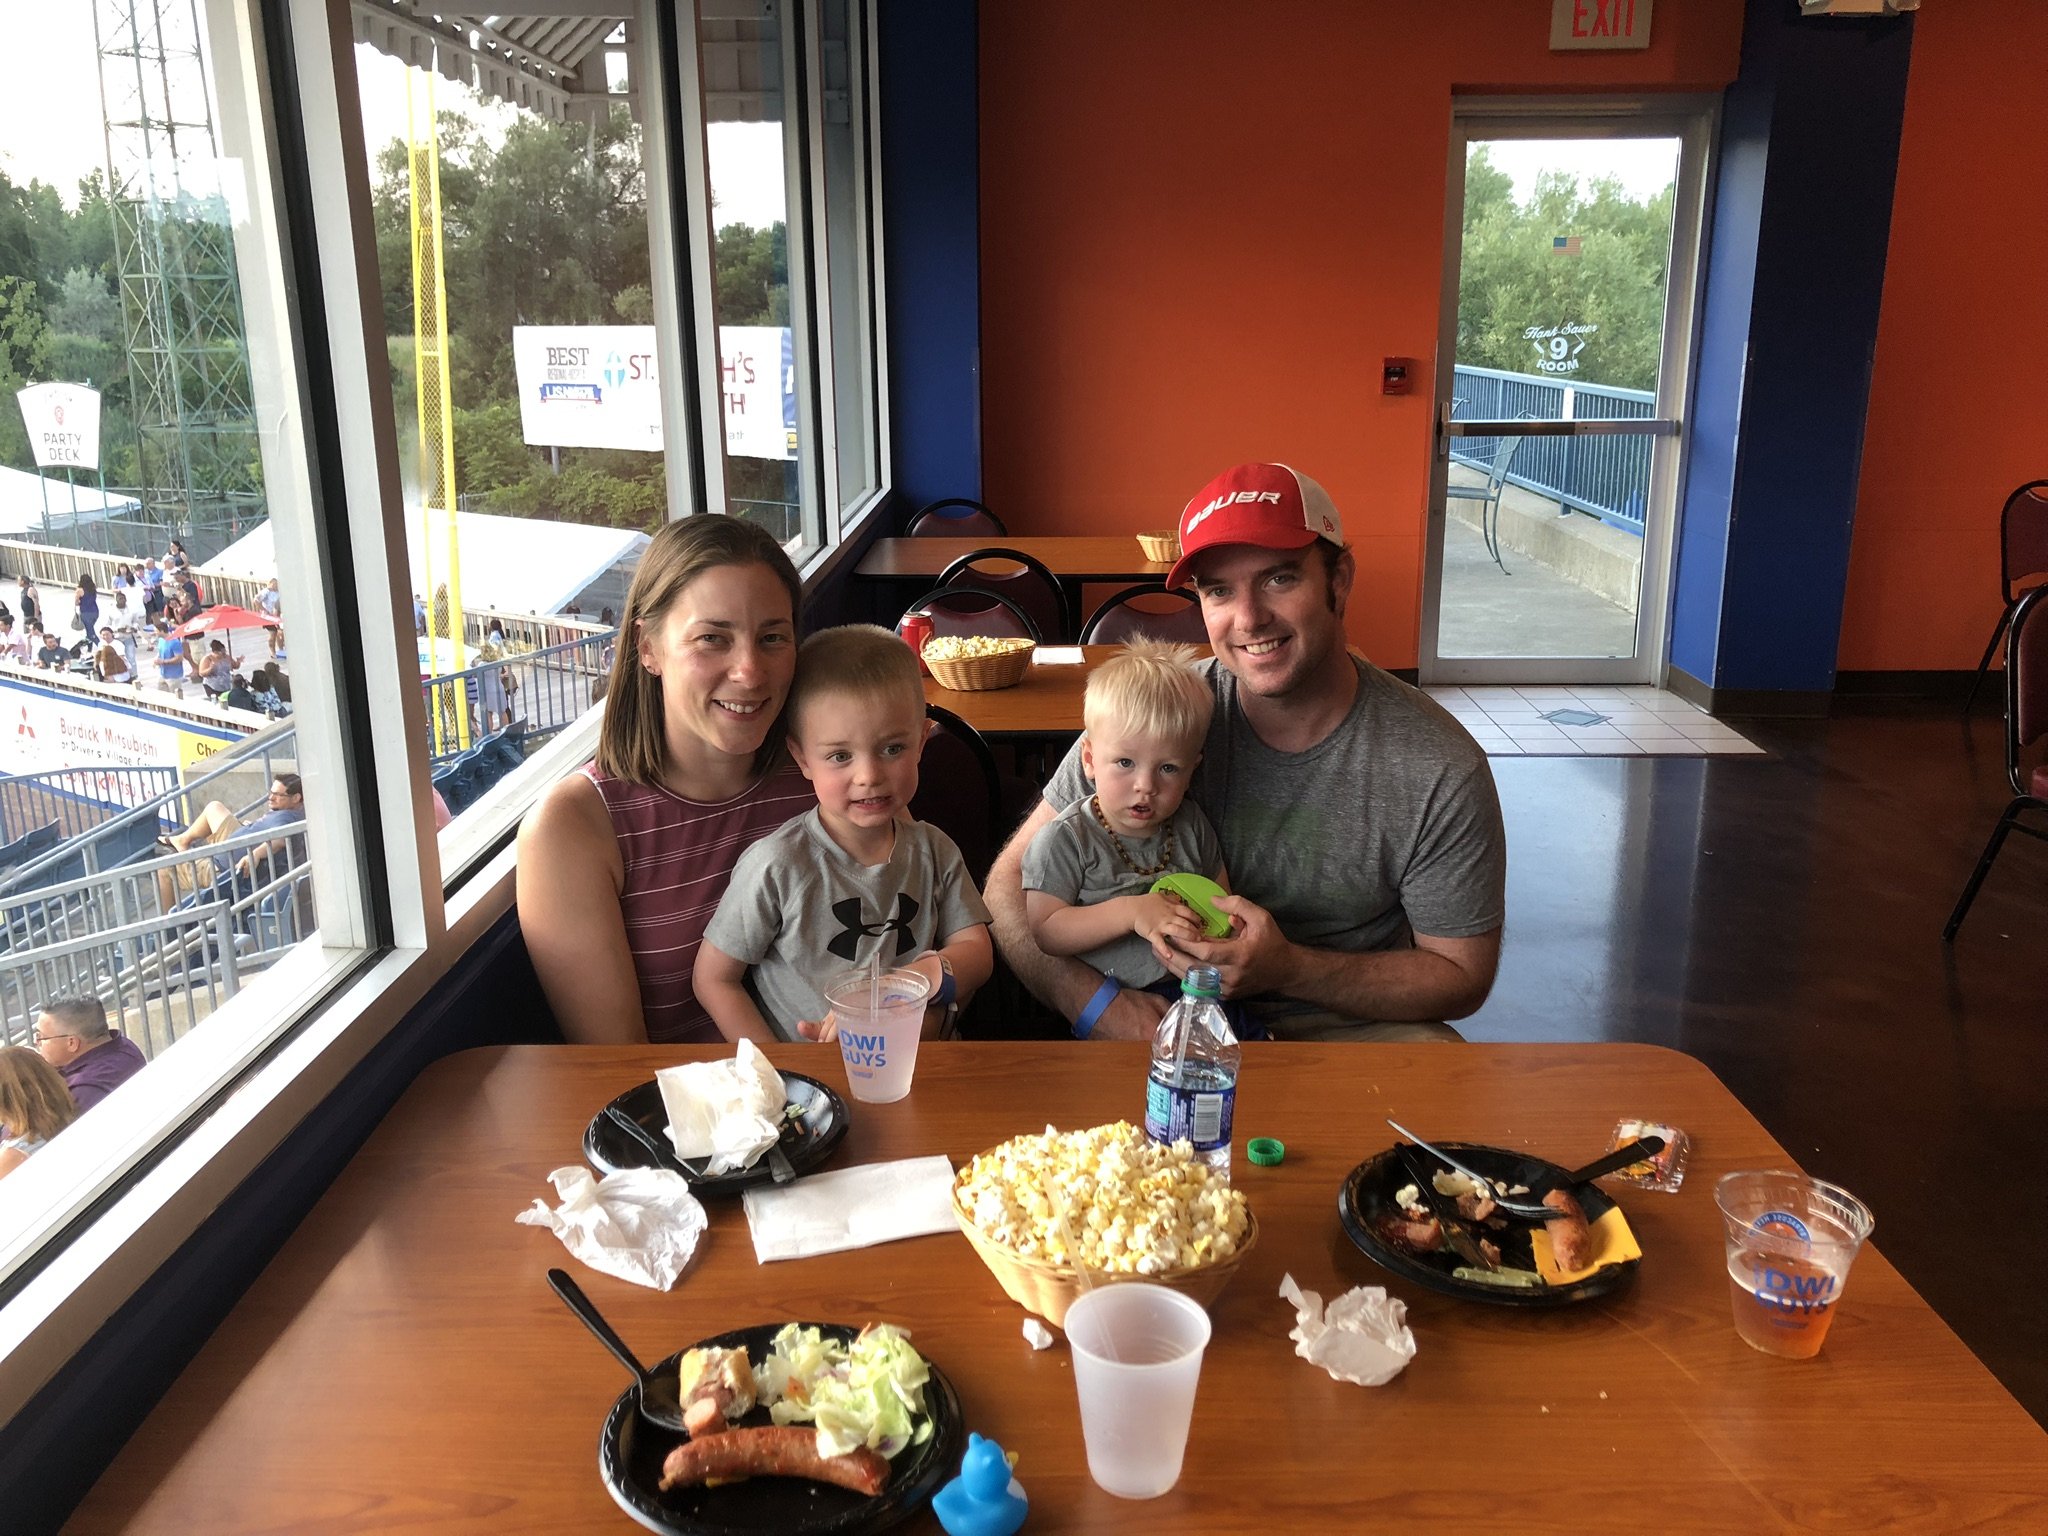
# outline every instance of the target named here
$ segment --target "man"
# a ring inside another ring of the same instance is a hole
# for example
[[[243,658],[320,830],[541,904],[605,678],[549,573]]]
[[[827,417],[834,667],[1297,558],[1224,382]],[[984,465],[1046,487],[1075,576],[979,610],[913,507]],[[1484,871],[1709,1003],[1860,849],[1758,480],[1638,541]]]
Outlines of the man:
[[[272,577],[258,599],[258,607],[261,613],[269,618],[276,619],[281,616],[281,597],[278,578]]]
[[[71,658],[68,650],[60,644],[56,636],[46,631],[40,634],[36,654],[36,665],[40,668],[62,671],[67,669]]]
[[[1486,1000],[1497,966],[1504,899],[1505,839],[1486,755],[1434,701],[1346,650],[1343,621],[1356,570],[1331,499],[1315,482],[1280,464],[1245,464],[1224,473],[1190,500],[1180,519],[1181,556],[1167,579],[1171,587],[1193,578],[1216,659],[1202,667],[1216,694],[1215,714],[1189,792],[1218,828],[1234,892],[1217,903],[1235,922],[1225,939],[1160,946],[1160,958],[1179,974],[1195,963],[1219,967],[1226,990],[1279,1038],[1460,1039],[1442,1020],[1470,1015]],[[1164,998],[1120,989],[1085,965],[1040,952],[1024,918],[1021,850],[1066,805],[1090,793],[1076,746],[1047,785],[1044,799],[995,861],[986,887],[998,942],[1014,972],[1083,1036],[1149,1037],[1166,1005]]]
[[[202,844],[216,844],[244,832],[262,832],[303,825],[305,819],[303,785],[299,774],[279,773],[269,787],[266,811],[244,825],[227,805],[216,800],[208,803],[189,827],[158,839],[161,846],[182,853]],[[306,862],[303,834],[295,837],[281,836],[253,846],[229,869],[206,875],[220,894],[247,895],[257,881],[269,878],[271,859],[289,853],[293,868]],[[167,912],[176,904],[181,888],[189,893],[197,888],[190,863],[158,870],[157,875],[162,907]]]
[[[83,996],[50,1001],[37,1019],[32,1037],[39,1052],[63,1077],[80,1112],[87,1111],[146,1065],[146,1059],[135,1043],[108,1026],[104,1006],[97,997]]]

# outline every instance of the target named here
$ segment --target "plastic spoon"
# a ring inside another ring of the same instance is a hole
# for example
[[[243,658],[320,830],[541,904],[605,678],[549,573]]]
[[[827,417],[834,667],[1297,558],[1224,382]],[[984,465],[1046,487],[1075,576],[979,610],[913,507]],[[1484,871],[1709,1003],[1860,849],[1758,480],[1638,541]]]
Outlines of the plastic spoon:
[[[638,1383],[637,1400],[640,1414],[655,1425],[681,1433],[688,1433],[681,1406],[679,1377],[667,1372],[657,1377],[647,1371],[565,1270],[557,1268],[547,1271],[548,1282],[559,1297],[612,1354],[632,1372]]]

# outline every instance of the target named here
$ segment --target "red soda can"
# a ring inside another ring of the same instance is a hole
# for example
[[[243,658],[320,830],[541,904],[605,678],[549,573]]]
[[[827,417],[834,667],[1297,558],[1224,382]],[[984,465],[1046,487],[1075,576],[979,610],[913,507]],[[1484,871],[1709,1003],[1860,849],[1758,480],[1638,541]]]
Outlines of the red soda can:
[[[900,628],[900,635],[917,656],[920,670],[924,675],[930,675],[922,654],[924,645],[934,634],[933,621],[929,615],[921,611],[914,611],[905,615]]]

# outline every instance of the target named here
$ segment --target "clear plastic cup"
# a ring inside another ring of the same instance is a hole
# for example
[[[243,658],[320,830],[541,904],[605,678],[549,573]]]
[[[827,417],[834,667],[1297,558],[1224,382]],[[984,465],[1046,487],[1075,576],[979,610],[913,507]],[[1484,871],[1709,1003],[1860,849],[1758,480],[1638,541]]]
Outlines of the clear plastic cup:
[[[836,1020],[838,1041],[852,1097],[861,1101],[881,1103],[900,1101],[910,1090],[930,982],[921,973],[909,970],[882,971],[878,979],[866,971],[849,972],[829,980],[821,991]]]
[[[1197,1302],[1167,1287],[1135,1282],[1100,1285],[1073,1301],[1063,1323],[1070,1346],[1089,1470],[1095,1482],[1109,1494],[1130,1499],[1156,1498],[1172,1489],[1180,1475],[1204,1351],[1211,1334],[1210,1318]]]
[[[1812,1359],[1822,1348],[1851,1265],[1873,1228],[1875,1218],[1862,1202],[1841,1188],[1792,1170],[1727,1173],[1716,1185],[1716,1201],[1724,1220],[1727,1268],[1736,1328],[1744,1342],[1764,1353],[1792,1359]]]

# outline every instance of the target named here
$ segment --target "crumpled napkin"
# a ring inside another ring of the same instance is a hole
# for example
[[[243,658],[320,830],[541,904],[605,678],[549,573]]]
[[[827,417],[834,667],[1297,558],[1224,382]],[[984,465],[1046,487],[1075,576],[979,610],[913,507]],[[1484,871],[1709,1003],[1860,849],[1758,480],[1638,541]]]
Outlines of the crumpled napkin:
[[[705,1172],[712,1177],[748,1166],[779,1139],[787,1095],[783,1080],[752,1041],[742,1039],[733,1059],[693,1063],[659,1070],[655,1078],[669,1120],[668,1135],[679,1157],[688,1159],[709,1158]]]
[[[1357,1287],[1332,1301],[1326,1309],[1318,1292],[1300,1290],[1288,1273],[1282,1279],[1278,1294],[1296,1307],[1297,1325],[1290,1333],[1298,1355],[1325,1369],[1332,1378],[1369,1386],[1383,1385],[1399,1374],[1416,1354],[1416,1342],[1405,1322],[1406,1306],[1379,1287]]]
[[[709,1219],[683,1176],[666,1169],[627,1169],[596,1180],[587,1168],[573,1164],[548,1175],[562,1203],[552,1211],[541,1198],[514,1218],[519,1223],[550,1228],[571,1253],[595,1270],[660,1290],[669,1290],[687,1266]]]
[[[783,1186],[759,1185],[745,1192],[744,1203],[759,1263],[829,1253],[920,1235],[960,1230],[952,1205],[953,1167],[944,1155],[936,1155],[820,1173]]]

